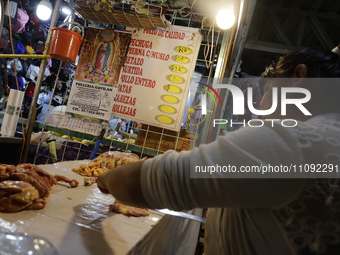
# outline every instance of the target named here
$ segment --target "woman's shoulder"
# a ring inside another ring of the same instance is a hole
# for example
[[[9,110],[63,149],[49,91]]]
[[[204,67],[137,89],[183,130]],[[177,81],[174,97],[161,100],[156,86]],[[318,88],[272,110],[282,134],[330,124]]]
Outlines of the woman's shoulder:
[[[339,160],[340,158],[334,155],[340,155],[340,114],[334,113],[327,114],[316,116],[306,121],[301,123],[295,128],[290,131],[297,140],[303,154],[306,162],[319,164],[324,163],[331,163],[335,160]]]

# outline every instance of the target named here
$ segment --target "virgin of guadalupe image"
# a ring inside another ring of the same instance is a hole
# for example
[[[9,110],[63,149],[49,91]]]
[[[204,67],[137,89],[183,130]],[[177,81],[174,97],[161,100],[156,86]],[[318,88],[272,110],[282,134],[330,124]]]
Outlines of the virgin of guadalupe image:
[[[95,61],[94,70],[97,73],[102,74],[105,67],[106,69],[107,67],[107,62],[112,50],[111,48],[111,44],[109,43],[102,43],[102,45],[98,48]]]

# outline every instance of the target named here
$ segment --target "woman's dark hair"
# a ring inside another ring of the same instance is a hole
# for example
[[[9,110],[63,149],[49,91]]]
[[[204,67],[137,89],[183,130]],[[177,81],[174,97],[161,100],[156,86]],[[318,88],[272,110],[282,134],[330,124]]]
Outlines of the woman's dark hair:
[[[298,64],[302,64],[306,65],[308,72],[307,77],[340,77],[340,56],[330,51],[308,48],[303,49],[295,52],[279,57],[277,61],[267,68],[261,77],[267,78],[276,77],[292,77],[295,69]]]

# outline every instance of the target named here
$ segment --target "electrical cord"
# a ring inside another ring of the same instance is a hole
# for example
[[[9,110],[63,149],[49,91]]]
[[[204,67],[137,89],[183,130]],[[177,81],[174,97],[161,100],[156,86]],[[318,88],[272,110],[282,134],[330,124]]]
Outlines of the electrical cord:
[[[194,18],[197,18],[195,20],[200,23],[203,22],[193,13],[191,13]]]
[[[207,70],[208,68],[209,70],[212,64],[212,58],[213,52],[214,34],[214,27],[215,17],[213,21],[210,25],[207,36],[207,43],[204,47],[204,59]],[[210,47],[209,37],[212,30],[212,40],[211,45]],[[210,50],[210,57],[208,55]],[[209,61],[206,59],[209,57]],[[204,19],[203,20],[204,22]]]
[[[10,8],[9,9],[10,4],[10,0],[7,1],[7,5],[9,20],[10,40],[11,44],[12,54],[14,55],[15,53],[13,44],[12,31],[11,19]],[[23,142],[21,151],[20,156],[19,163],[21,163],[22,158],[25,145],[25,133],[23,121],[23,116],[22,107],[20,107],[21,125],[22,123]],[[19,87],[17,75],[15,58],[13,58],[14,62],[14,70],[15,78],[16,82],[17,90],[19,90]]]
[[[201,29],[204,29],[204,20],[208,18],[209,17],[204,17],[201,22]]]
[[[190,6],[185,6],[180,9],[179,12],[182,17],[187,17],[192,13],[191,10],[195,4],[197,0],[194,0],[193,4]],[[182,15],[182,11],[187,8],[188,8],[190,9],[189,13],[185,14],[187,15]]]
[[[189,17],[190,15],[190,19],[191,18],[197,22],[201,23],[201,19],[200,21],[198,17],[197,19],[197,16],[192,13],[190,13]]]

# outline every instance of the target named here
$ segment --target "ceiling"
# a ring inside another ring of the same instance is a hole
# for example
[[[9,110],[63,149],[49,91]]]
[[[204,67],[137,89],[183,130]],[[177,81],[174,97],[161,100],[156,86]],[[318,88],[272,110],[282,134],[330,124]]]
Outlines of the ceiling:
[[[253,15],[252,23],[251,21],[242,57],[243,64],[241,65],[242,71],[252,75],[257,75],[261,74],[265,66],[269,65],[276,56],[297,50],[304,47],[312,47],[330,50],[340,43],[340,0],[257,0],[256,6]]]
[[[241,67],[242,71],[250,75],[260,75],[263,71],[277,56],[300,49],[304,47],[310,47],[321,48],[330,50],[340,43],[340,0],[244,0],[245,3],[256,2],[252,20],[249,26],[249,30],[241,58],[242,62]],[[194,12],[203,17],[208,16],[227,0],[170,0],[169,2],[179,10],[184,6],[193,6]],[[200,23],[190,25],[200,27]],[[236,7],[239,0],[234,0]],[[189,24],[178,24],[187,26]],[[39,0],[30,0],[32,2]]]

